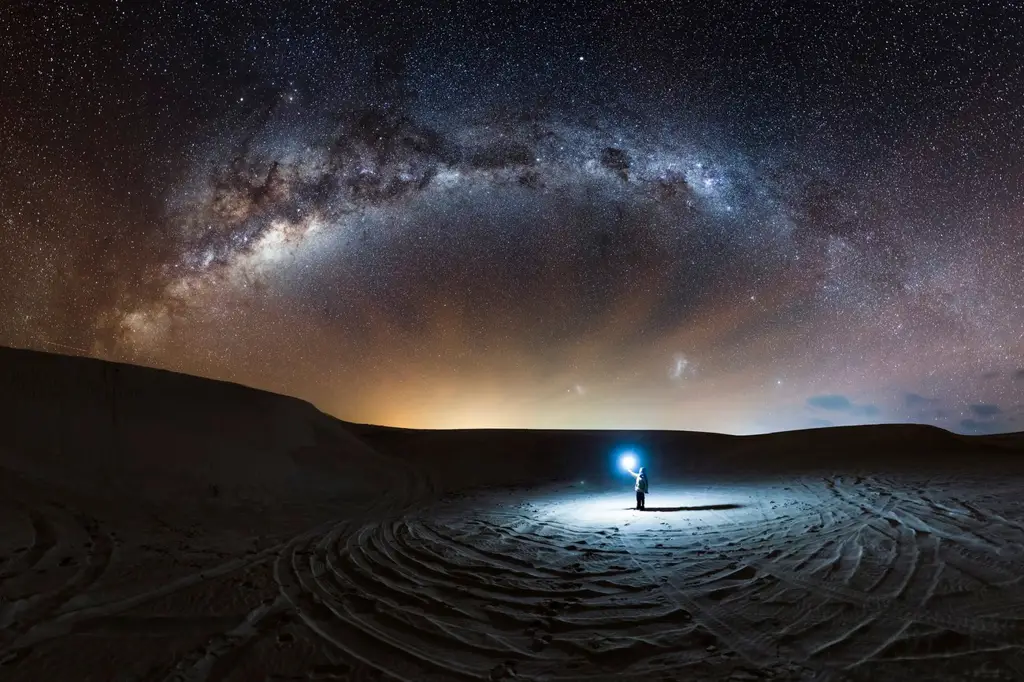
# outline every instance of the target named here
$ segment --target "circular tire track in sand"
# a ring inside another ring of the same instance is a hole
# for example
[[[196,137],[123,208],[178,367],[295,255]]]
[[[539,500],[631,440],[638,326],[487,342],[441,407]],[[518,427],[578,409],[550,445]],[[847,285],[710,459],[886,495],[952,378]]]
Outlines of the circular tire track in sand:
[[[114,558],[114,542],[93,519],[61,507],[24,506],[26,523],[32,531],[22,533],[32,544],[20,553],[20,558],[3,563],[3,589],[54,563],[78,567],[77,572],[51,587],[40,589],[38,579],[25,589],[25,598],[0,600],[0,616],[14,627],[0,626],[0,667],[17,666],[41,642],[64,637],[96,620],[116,621],[121,613],[184,590],[201,588],[217,579],[274,561],[273,573],[277,579],[280,597],[266,602],[233,620],[227,617],[228,626],[193,651],[176,658],[169,679],[194,681],[219,679],[231,675],[233,666],[248,646],[281,627],[291,617],[304,594],[300,586],[297,590],[280,565],[296,560],[304,547],[317,538],[329,539],[348,528],[349,522],[323,523],[285,543],[253,553],[247,553],[160,584],[150,585],[138,591],[96,594],[90,591]],[[352,501],[353,510],[346,515],[351,522],[403,513],[434,493],[430,480],[399,461],[370,452],[358,462],[363,472],[389,489],[389,495]],[[83,556],[66,561],[64,549],[82,546],[88,550]],[[361,679],[359,670],[342,662],[336,668],[353,679]],[[154,663],[157,670],[169,667]]]
[[[919,503],[905,495],[906,483],[834,480],[826,479],[823,486],[810,486],[834,510],[860,521],[837,541],[834,534],[808,534],[786,552],[775,551],[747,562],[751,571],[746,589],[731,587],[728,612],[717,611],[720,617],[731,624],[744,623],[760,606],[779,605],[776,619],[782,623],[776,642],[786,658],[851,670],[883,664],[901,664],[912,654],[919,665],[956,665],[951,661],[1021,646],[1023,629],[1004,607],[996,609],[1005,617],[979,618],[963,607],[971,603],[999,604],[1020,589],[1017,585],[976,580],[981,568],[997,545],[983,542],[982,527],[999,525],[989,518],[978,517],[976,525],[951,522],[935,512],[939,505]],[[1007,676],[993,679],[1012,679],[1010,655],[1004,664]],[[964,543],[975,549],[969,560],[962,550]],[[965,580],[966,564],[973,560],[970,580]],[[951,555],[959,558],[955,566],[947,560]],[[962,591],[967,582],[973,582],[969,591]]]
[[[594,679],[674,673],[690,677],[717,647],[739,648],[739,641],[724,641],[710,624],[707,610],[696,620],[692,610],[661,588],[665,571],[652,573],[634,560],[615,529],[595,530],[528,513],[475,511],[468,521],[465,508],[454,507],[333,532],[297,545],[282,578],[313,629],[347,653],[398,679]],[[691,567],[713,574],[729,570],[724,559],[692,557]]]
[[[398,679],[623,679],[664,675],[696,680],[742,666],[789,680],[805,674],[824,679],[851,679],[908,666],[956,670],[951,679],[994,651],[1005,651],[1007,675],[1020,651],[1021,631],[1002,605],[1024,598],[1024,589],[1003,579],[1017,559],[992,555],[986,538],[1024,535],[1013,527],[987,528],[998,520],[975,507],[975,518],[947,500],[915,500],[901,481],[850,481],[837,478],[811,482],[787,504],[756,502],[756,516],[711,512],[714,521],[680,527],[663,520],[661,527],[576,525],[573,510],[553,512],[542,507],[465,499],[382,521],[341,523],[328,532],[298,540],[279,564],[280,582],[310,628],[360,662]],[[784,498],[778,489],[753,494]]]
[[[88,590],[104,574],[111,562],[114,550],[113,540],[94,519],[75,511],[52,505],[23,506],[22,513],[32,529],[32,541],[8,563],[0,577],[0,591],[5,597],[0,607],[0,631],[6,635],[0,644],[4,644],[54,615],[73,598]]]

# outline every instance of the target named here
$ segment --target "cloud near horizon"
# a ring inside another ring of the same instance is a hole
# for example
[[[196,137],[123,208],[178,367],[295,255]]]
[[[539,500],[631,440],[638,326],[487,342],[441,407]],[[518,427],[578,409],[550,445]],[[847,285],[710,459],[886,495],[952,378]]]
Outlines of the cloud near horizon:
[[[916,393],[906,393],[904,397],[904,403],[907,408],[916,409],[931,407],[941,402],[940,400],[926,397]]]
[[[997,405],[983,403],[981,404],[974,404],[970,405],[970,410],[976,415],[983,418],[990,418],[1002,413],[1004,411]]]
[[[879,416],[880,410],[876,405],[870,404],[856,404],[844,395],[836,394],[825,394],[823,395],[813,396],[807,399],[807,405],[812,408],[834,412],[839,412],[851,415],[870,417]]]

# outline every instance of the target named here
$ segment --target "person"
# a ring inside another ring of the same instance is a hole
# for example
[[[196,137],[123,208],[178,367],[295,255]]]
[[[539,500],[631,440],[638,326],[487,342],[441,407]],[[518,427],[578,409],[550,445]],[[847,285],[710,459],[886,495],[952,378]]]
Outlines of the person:
[[[643,510],[645,507],[645,496],[648,491],[648,478],[644,467],[640,467],[638,472],[630,471],[636,480],[635,484],[636,500],[636,510]]]

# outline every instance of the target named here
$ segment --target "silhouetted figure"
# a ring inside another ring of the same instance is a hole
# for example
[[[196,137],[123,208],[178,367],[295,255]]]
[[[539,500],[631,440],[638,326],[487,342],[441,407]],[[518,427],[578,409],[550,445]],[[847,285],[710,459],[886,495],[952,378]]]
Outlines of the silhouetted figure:
[[[645,507],[645,496],[648,491],[648,479],[644,467],[640,467],[638,472],[630,471],[636,480],[635,484],[636,500],[636,510],[643,510]]]

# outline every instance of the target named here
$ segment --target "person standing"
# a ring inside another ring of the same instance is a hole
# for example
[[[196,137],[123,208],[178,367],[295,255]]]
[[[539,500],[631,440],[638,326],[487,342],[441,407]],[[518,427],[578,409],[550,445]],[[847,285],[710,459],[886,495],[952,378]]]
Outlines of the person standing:
[[[645,509],[645,496],[649,489],[647,474],[644,467],[640,467],[638,472],[629,471],[635,478],[636,506],[636,510],[641,510]]]

